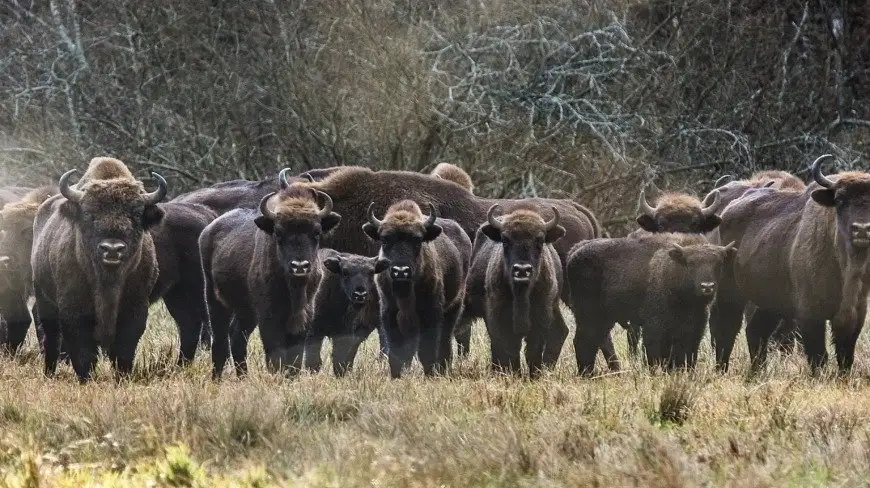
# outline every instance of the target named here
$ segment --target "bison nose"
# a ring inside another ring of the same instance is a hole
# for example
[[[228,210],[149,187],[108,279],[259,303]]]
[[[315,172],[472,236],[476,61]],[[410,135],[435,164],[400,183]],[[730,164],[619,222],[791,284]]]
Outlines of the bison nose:
[[[707,296],[711,295],[715,292],[716,288],[716,282],[703,282],[699,284],[699,290],[702,295]]]
[[[365,301],[367,297],[367,291],[365,290],[357,290],[353,292],[352,293],[352,300],[356,303],[360,303],[365,302]]]
[[[511,273],[513,281],[518,282],[525,282],[531,280],[532,270],[532,264],[513,264]]]
[[[102,260],[104,264],[114,265],[119,264],[123,257],[127,246],[125,243],[117,239],[107,239],[100,242],[98,246],[102,254]]]
[[[859,247],[866,247],[870,246],[870,223],[851,223],[852,239],[852,244]]]
[[[290,262],[291,270],[294,276],[306,276],[310,274],[311,270],[311,264],[309,260],[304,260],[298,261],[294,260]]]
[[[393,280],[397,280],[402,281],[411,279],[411,270],[409,266],[392,266],[390,270],[390,275]]]

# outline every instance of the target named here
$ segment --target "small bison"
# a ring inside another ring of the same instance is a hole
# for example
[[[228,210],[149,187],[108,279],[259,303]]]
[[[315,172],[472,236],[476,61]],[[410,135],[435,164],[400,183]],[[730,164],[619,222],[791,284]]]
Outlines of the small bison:
[[[520,351],[524,338],[526,342],[525,356],[531,378],[539,376],[543,368],[543,356],[550,328],[558,309],[562,285],[562,263],[552,244],[565,235],[565,229],[559,225],[560,216],[557,209],[553,208],[554,217],[546,222],[534,205],[517,206],[499,221],[493,215],[500,205],[496,204],[489,209],[486,223],[479,230],[476,239],[485,239],[484,243],[475,246],[476,250],[488,258],[484,276],[486,294],[485,303],[486,324],[491,343],[492,363],[494,369],[516,373],[520,372]]]
[[[668,369],[689,367],[694,368],[698,355],[698,351],[707,323],[710,305],[714,299],[716,291],[724,266],[728,265],[736,252],[733,242],[724,247],[709,244],[703,236],[680,239],[682,245],[676,241],[654,253],[649,264],[649,279],[646,294],[639,314],[644,320],[643,339],[648,365],[653,366],[658,365]]]
[[[655,206],[650,205],[645,198],[645,191],[641,190],[639,200],[641,213],[636,220],[641,229],[636,231],[634,235],[640,232],[676,232],[697,234],[710,232],[719,225],[721,220],[715,213],[718,207],[718,193],[710,193],[709,200],[702,203],[697,197],[680,193],[664,193],[657,200]]]
[[[219,379],[228,356],[230,341],[230,315],[234,313],[231,346],[237,374],[244,375],[247,370],[246,358],[248,338],[258,324],[269,370],[293,373],[301,369],[304,342],[311,316],[311,303],[322,273],[317,253],[323,236],[339,224],[341,216],[333,211],[332,199],[327,195],[294,185],[282,186],[279,191],[267,195],[260,201],[259,212],[246,209],[233,210],[216,219],[204,229],[199,239],[208,309],[213,338],[212,352],[213,378]],[[317,201],[318,195],[324,202],[322,208]]]
[[[333,343],[332,354],[333,373],[337,376],[344,376],[351,368],[360,345],[379,325],[379,301],[375,281],[375,276],[385,271],[391,264],[388,260],[376,257],[366,257],[354,254],[340,253],[331,249],[324,249],[319,253],[324,267],[327,271],[322,278],[314,300],[314,314],[305,344],[305,367],[313,371],[319,371],[321,367],[321,349],[324,338],[329,337]]]
[[[380,243],[379,258],[390,260],[389,272],[377,275],[376,282],[381,302],[381,323],[387,340],[390,370],[392,378],[399,378],[404,367],[409,365],[416,351],[426,376],[448,369],[452,354],[451,336],[463,309],[465,279],[471,252],[471,241],[459,225],[451,220],[437,218],[435,205],[429,204],[430,213],[425,217],[415,201],[403,200],[390,206],[383,220],[378,219],[373,212],[374,202],[369,205],[368,220],[363,226],[363,232],[371,239]]]
[[[468,192],[473,193],[474,187],[471,177],[464,170],[457,166],[449,163],[439,163],[432,171],[430,174],[435,177],[450,181],[468,190]]]
[[[97,357],[97,347],[102,347],[118,372],[126,375],[132,371],[136,348],[147,323],[150,292],[157,280],[158,270],[155,248],[149,230],[161,221],[164,213],[157,205],[167,194],[167,184],[159,174],[152,173],[159,187],[153,192],[147,193],[122,162],[114,158],[100,157],[93,159],[75,188],[68,181],[77,170],[67,171],[59,180],[60,195],[48,199],[39,208],[34,223],[34,241],[31,259],[37,314],[44,331],[45,373],[53,376],[59,357],[61,336],[79,380],[83,383],[89,379]]]

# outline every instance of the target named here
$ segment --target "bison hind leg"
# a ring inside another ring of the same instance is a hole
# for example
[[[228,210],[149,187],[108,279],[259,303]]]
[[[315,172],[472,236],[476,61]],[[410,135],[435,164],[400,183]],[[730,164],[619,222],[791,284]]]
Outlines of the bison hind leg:
[[[189,296],[186,290],[175,287],[168,292],[163,298],[164,303],[168,311],[176,323],[179,335],[180,347],[178,362],[179,366],[186,366],[193,361],[201,338],[202,322],[202,316],[199,310],[202,300]]]
[[[767,361],[768,346],[771,337],[781,317],[777,313],[759,308],[753,313],[747,325],[746,332],[746,338],[750,356],[751,364],[750,368],[753,373],[759,372],[765,365]]]
[[[825,321],[803,320],[799,320],[798,323],[803,343],[804,351],[812,374],[815,375],[826,365],[828,359],[825,342]]]
[[[45,355],[44,374],[49,377],[53,376],[55,373],[60,354],[61,344],[61,329],[58,310],[50,301],[45,298],[38,291],[38,287],[34,286],[36,298],[34,305],[34,317],[38,317],[39,326],[42,330],[43,337],[41,342],[41,346]]]

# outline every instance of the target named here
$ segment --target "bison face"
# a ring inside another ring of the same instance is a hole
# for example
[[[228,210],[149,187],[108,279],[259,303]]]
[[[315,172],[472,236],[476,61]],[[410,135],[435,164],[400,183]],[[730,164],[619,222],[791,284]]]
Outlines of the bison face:
[[[353,306],[359,308],[364,306],[375,293],[374,276],[386,270],[390,265],[390,261],[382,258],[374,258],[348,257],[337,253],[323,260],[324,267],[329,271],[337,275],[343,292]]]
[[[513,284],[526,284],[536,281],[540,269],[541,255],[546,244],[551,244],[564,236],[566,231],[562,226],[558,225],[560,218],[558,210],[553,206],[554,218],[545,223],[538,213],[521,210],[509,214],[501,221],[495,219],[494,214],[499,205],[495,204],[488,210],[488,223],[481,226],[481,232],[489,239],[501,243],[504,259],[505,273]]]
[[[721,218],[714,213],[720,200],[719,190],[715,190],[700,204],[692,197],[668,194],[662,197],[655,208],[646,201],[643,189],[640,194],[640,202],[642,213],[636,219],[639,226],[646,231],[654,233],[661,232],[704,233],[712,231],[721,223]]]
[[[849,248],[863,251],[870,247],[870,174],[856,172],[844,173],[834,182],[821,173],[820,166],[822,160],[833,156],[829,155],[822,155],[812,165],[811,172],[815,180],[822,188],[812,190],[811,197],[819,205],[835,208],[838,233]]]
[[[365,234],[371,239],[381,243],[380,257],[390,262],[390,269],[389,276],[395,282],[408,282],[413,281],[419,272],[421,251],[424,243],[432,241],[439,237],[443,231],[442,227],[436,224],[436,208],[430,204],[430,215],[409,217],[406,211],[400,216],[388,213],[384,221],[378,220],[373,214],[373,202],[369,207],[369,222],[365,223],[362,228]]]
[[[8,275],[13,284],[20,279],[29,279],[30,261],[30,256],[33,240],[33,221],[36,211],[36,205],[31,209],[13,212],[4,210],[0,214],[0,273]]]
[[[672,248],[668,250],[668,256],[673,260],[680,271],[675,275],[680,276],[681,283],[676,284],[683,293],[695,297],[703,302],[711,302],[715,296],[723,267],[731,262],[736,252],[733,241],[726,246],[705,245],[682,247],[678,244],[674,243]]]

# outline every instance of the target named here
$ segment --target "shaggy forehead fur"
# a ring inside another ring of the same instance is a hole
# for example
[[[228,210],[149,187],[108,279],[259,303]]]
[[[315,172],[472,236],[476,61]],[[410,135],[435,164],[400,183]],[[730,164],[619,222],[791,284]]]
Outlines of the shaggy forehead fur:
[[[384,218],[384,223],[389,223],[395,226],[404,226],[418,224],[422,224],[424,218],[421,210],[419,206],[416,202],[409,200],[403,200],[390,206]]]
[[[103,202],[125,202],[140,199],[144,189],[143,184],[134,178],[132,174],[123,162],[114,158],[104,157],[96,157],[91,160],[88,168],[76,186],[85,193],[85,198]]]
[[[471,191],[473,190],[473,184],[469,175],[462,169],[452,164],[446,163],[439,163],[432,172],[431,174],[439,176],[443,179],[453,182]]]
[[[837,188],[850,187],[857,186],[870,188],[870,174],[859,171],[849,171],[829,176],[830,180],[835,180]]]
[[[657,199],[656,204],[657,213],[686,212],[698,211],[702,206],[701,201],[697,198],[690,195],[679,193],[665,193]]]
[[[532,234],[543,231],[545,223],[544,219],[537,210],[529,208],[523,208],[515,210],[501,218],[504,232],[512,234],[516,233],[527,234]]]
[[[12,222],[28,221],[32,222],[35,217],[40,204],[38,203],[20,201],[7,204],[0,211],[0,216],[2,216],[2,226]]]
[[[320,208],[316,201],[313,193],[308,189],[294,184],[280,192],[271,198],[267,205],[277,215],[279,219],[314,218],[319,214]]]
[[[773,187],[780,190],[796,190],[803,191],[806,187],[805,183],[795,176],[787,172],[778,170],[766,170],[754,173],[750,178],[749,182],[758,184],[754,186],[762,186],[772,180],[775,181]]]
[[[132,174],[124,163],[118,159],[107,157],[95,157],[90,162],[87,170],[81,179],[82,181],[93,180],[101,180],[122,179],[135,180]]]

